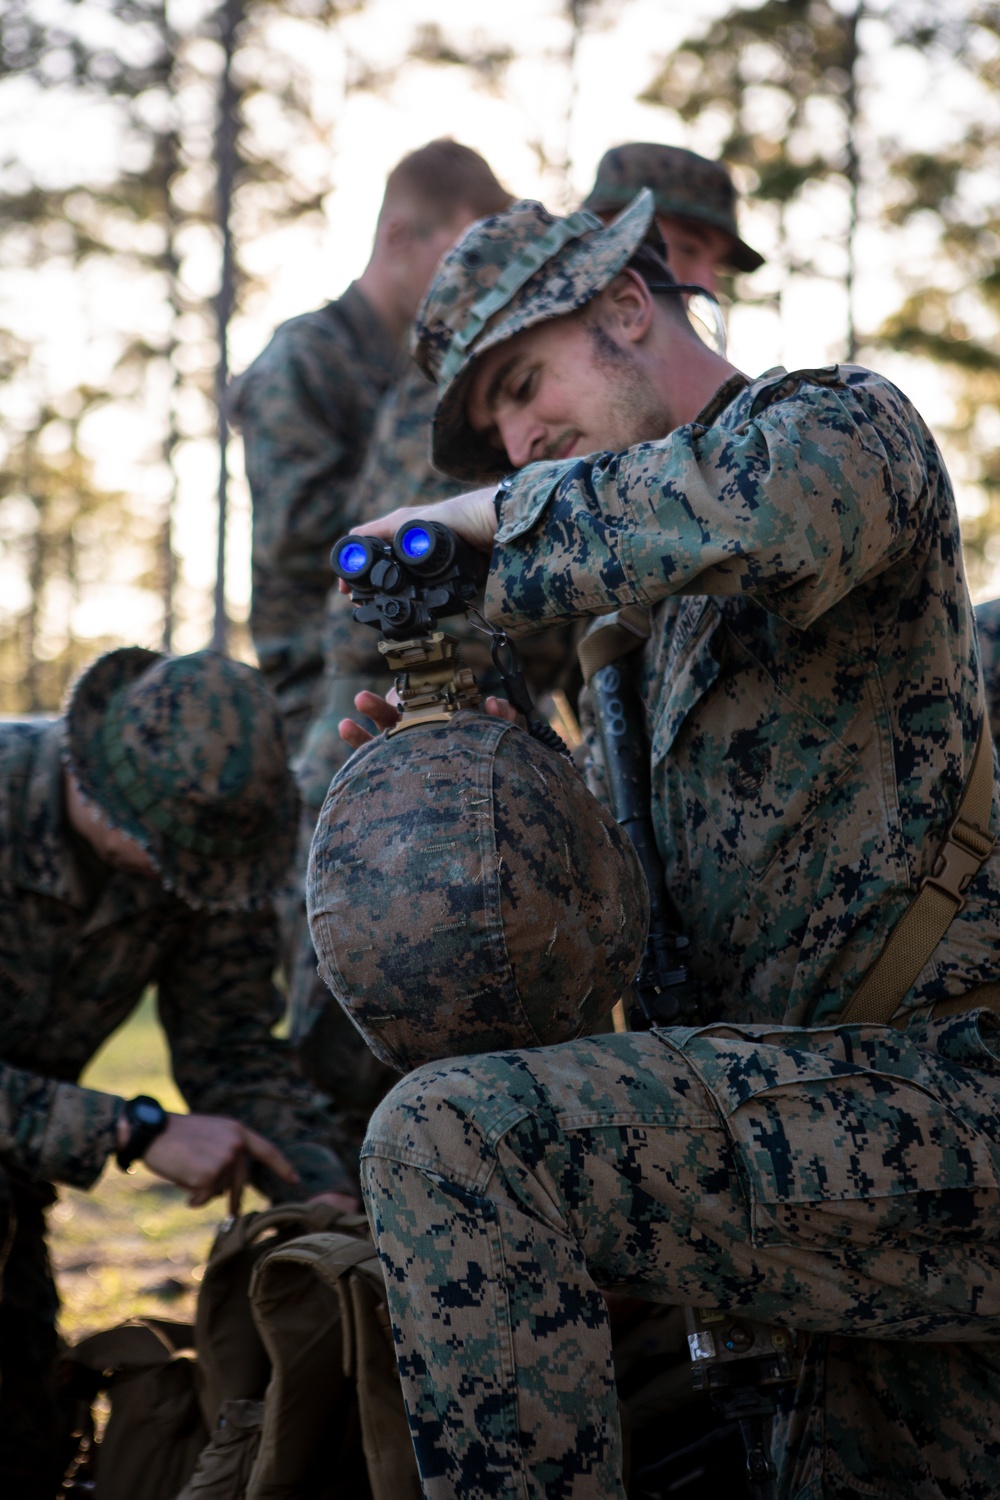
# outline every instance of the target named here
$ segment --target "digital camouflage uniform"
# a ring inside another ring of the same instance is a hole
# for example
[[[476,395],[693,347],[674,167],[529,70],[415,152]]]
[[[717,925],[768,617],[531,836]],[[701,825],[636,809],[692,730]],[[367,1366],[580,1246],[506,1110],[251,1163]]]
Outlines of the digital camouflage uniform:
[[[276,1201],[327,1190],[353,1191],[342,1165],[328,1147],[329,1120],[299,1075],[286,1044],[270,1035],[282,1009],[271,979],[276,961],[276,930],[265,887],[289,854],[285,835],[268,835],[275,855],[258,854],[248,875],[225,852],[212,860],[179,847],[166,857],[164,840],[137,822],[133,784],[115,826],[138,835],[178,894],[159,881],[114,870],[72,829],[63,806],[63,768],[72,745],[72,764],[85,791],[102,785],[96,758],[111,741],[100,731],[107,703],[162,657],[132,648],[104,656],[81,679],[66,720],[0,725],[0,1239],[3,1276],[0,1303],[0,1491],[22,1500],[54,1495],[56,1477],[43,1477],[55,1454],[50,1379],[57,1300],[45,1250],[43,1209],[55,1200],[52,1182],[90,1188],[113,1150],[122,1099],[76,1084],[81,1072],[110,1034],[135,1009],[148,985],[155,985],[175,1079],[191,1110],[241,1119],[277,1144],[297,1168],[302,1182],[292,1187],[255,1165],[256,1184]],[[270,776],[253,753],[260,742],[246,712],[259,705],[246,693],[235,701],[243,719],[222,718],[219,727],[230,739],[222,774],[235,792],[243,776],[258,776],[272,816],[295,812],[294,787],[283,795],[284,756],[275,706],[264,729],[275,736]],[[154,677],[146,696],[144,728],[155,735],[191,702]],[[99,805],[117,810],[137,740],[127,723],[120,730],[126,765]],[[174,723],[191,753],[190,774],[207,789],[214,771],[198,756],[204,741]],[[152,816],[176,804],[151,758],[143,763],[143,781],[156,789]],[[252,798],[236,797],[227,835],[236,844],[242,814],[253,816]],[[229,662],[227,670],[252,687],[258,673]],[[197,796],[175,768],[175,793]],[[224,910],[228,884],[240,909]],[[206,818],[188,832],[205,839]],[[227,717],[231,705],[216,699],[216,712]]]
[[[904,1002],[899,1028],[837,1024],[837,1018],[930,866],[970,768],[981,719],[978,654],[952,491],[930,434],[904,395],[877,374],[852,366],[728,381],[693,423],[622,453],[528,466],[504,491],[486,601],[489,618],[513,632],[641,603],[657,610],[644,664],[656,839],[717,1021],[426,1065],[401,1082],[375,1114],[363,1151],[364,1186],[383,1261],[411,1427],[427,1496],[559,1496],[561,1500],[622,1496],[618,1424],[603,1287],[667,1302],[739,1310],[812,1334],[794,1401],[776,1445],[783,1497],[986,1500],[1000,1492],[1000,1444],[995,1431],[1000,1300],[1000,1037],[994,1015],[961,997],[999,978],[997,851],[970,884],[967,902]],[[496,462],[464,422],[464,393],[473,356],[530,324],[585,303],[626,261],[650,217],[645,194],[609,229],[554,219],[533,204],[470,231],[445,260],[421,316],[421,359],[440,376],[434,455],[469,478],[488,478]],[[464,350],[453,349],[453,331],[473,329]]]
[[[337,301],[281,324],[262,353],[234,384],[231,403],[232,419],[242,432],[253,517],[251,631],[262,674],[281,706],[290,753],[296,749],[315,708],[323,666],[323,622],[326,596],[331,583],[329,549],[344,529],[350,493],[366,453],[379,399],[403,369],[405,358],[360,290],[353,284]]]
[[[995,599],[976,606],[975,615],[984,675],[987,707],[990,715],[991,730],[995,741],[1000,743],[1000,599]]]

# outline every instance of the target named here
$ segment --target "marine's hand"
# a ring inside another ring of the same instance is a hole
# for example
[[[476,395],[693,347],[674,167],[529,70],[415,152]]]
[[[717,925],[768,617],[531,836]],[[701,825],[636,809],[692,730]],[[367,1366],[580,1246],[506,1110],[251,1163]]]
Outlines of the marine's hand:
[[[238,1213],[240,1200],[248,1175],[249,1157],[260,1161],[286,1183],[295,1184],[300,1180],[298,1173],[277,1147],[256,1132],[234,1120],[218,1116],[168,1114],[168,1125],[145,1152],[144,1164],[158,1176],[189,1190],[188,1204],[197,1208],[222,1192],[229,1191],[231,1213]]]
[[[494,504],[495,486],[465,493],[431,505],[399,508],[385,517],[358,525],[353,529],[359,533],[378,536],[388,541],[405,522],[412,520],[436,520],[451,528],[456,534],[478,550],[488,554],[492,548],[497,526],[496,508]],[[340,593],[350,593],[350,587],[342,578],[339,582]]]
[[[355,705],[362,714],[374,723],[381,732],[389,729],[399,722],[400,716],[399,708],[385,698],[368,690],[364,690],[355,696]],[[342,739],[349,745],[352,750],[357,750],[374,737],[353,719],[345,718],[338,723],[338,731]]]
[[[388,730],[400,721],[400,710],[385,698],[366,690],[356,695],[354,704],[362,714],[376,724],[380,731]],[[371,734],[353,720],[345,718],[337,725],[340,736],[354,751],[374,738]],[[514,723],[520,722],[517,713],[509,702],[495,697],[489,697],[485,700],[484,707],[487,713]]]

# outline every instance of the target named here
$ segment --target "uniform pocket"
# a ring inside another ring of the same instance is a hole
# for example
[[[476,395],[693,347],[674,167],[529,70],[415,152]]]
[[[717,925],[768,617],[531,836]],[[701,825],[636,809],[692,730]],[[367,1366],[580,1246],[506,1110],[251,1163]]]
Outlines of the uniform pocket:
[[[663,700],[653,727],[652,754],[654,767],[666,759],[678,770],[688,794],[697,801],[714,826],[725,849],[756,877],[763,875],[853,765],[857,754],[782,690],[727,625],[719,607],[710,602],[666,676]]]
[[[709,1028],[680,1037],[678,1046],[719,1105],[732,1141],[749,1204],[753,1244],[758,1247],[799,1244],[814,1249],[834,1249],[846,1243],[862,1249],[903,1241],[915,1246],[993,1240],[1000,1231],[1000,1178],[990,1136],[978,1123],[986,1097],[981,1079],[876,1028],[841,1028],[824,1031]]]

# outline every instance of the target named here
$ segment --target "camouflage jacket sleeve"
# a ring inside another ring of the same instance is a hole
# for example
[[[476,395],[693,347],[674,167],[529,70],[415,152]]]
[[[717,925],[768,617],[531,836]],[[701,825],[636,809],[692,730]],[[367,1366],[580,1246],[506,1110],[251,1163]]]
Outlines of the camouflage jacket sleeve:
[[[275,921],[269,912],[244,913],[200,914],[192,922],[182,950],[159,973],[159,1010],[170,1047],[174,1077],[192,1111],[224,1115],[240,1120],[272,1141],[288,1156],[302,1177],[301,1185],[290,1188],[262,1170],[255,1173],[256,1184],[274,1201],[301,1198],[323,1190],[354,1192],[349,1177],[329,1143],[329,1118],[297,1070],[289,1045],[270,1034],[283,1009],[272,979],[276,949]]]
[[[652,604],[672,594],[725,595],[752,593],[772,612],[792,625],[807,626],[864,579],[872,577],[913,546],[922,519],[920,501],[926,491],[921,449],[911,429],[919,420],[897,390],[869,372],[847,368],[841,372],[809,371],[758,382],[727,401],[722,413],[707,412],[659,441],[580,460],[530,465],[516,476],[504,500],[487,597],[489,617],[516,635],[540,620],[554,621],[604,613],[626,603]]]
[[[61,1082],[0,1062],[0,1161],[13,1166],[31,1180],[57,1182],[88,1189],[99,1176],[115,1143],[116,1122],[123,1103],[121,1098],[66,1082]]]

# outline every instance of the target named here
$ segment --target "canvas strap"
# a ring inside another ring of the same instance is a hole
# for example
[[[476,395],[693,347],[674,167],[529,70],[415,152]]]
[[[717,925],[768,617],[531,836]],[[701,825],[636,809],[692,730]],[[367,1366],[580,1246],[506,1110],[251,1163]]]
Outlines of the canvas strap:
[[[627,605],[605,618],[600,625],[583,637],[578,646],[578,657],[585,682],[589,683],[597,672],[643,645],[651,636],[651,621],[648,609],[638,605]]]
[[[921,882],[917,894],[892,931],[882,951],[855,992],[841,1018],[842,1022],[888,1025],[953,920],[965,904],[965,891],[993,850],[997,837],[989,832],[994,786],[992,740],[984,711],[973,761],[957,810],[939,846],[932,870]],[[628,605],[611,615],[581,641],[578,654],[584,679],[588,683],[598,671],[644,644],[652,632],[649,611],[640,606]],[[982,986],[967,996],[954,997],[935,1006],[934,1017],[982,1006],[1000,1013],[1000,984]]]

